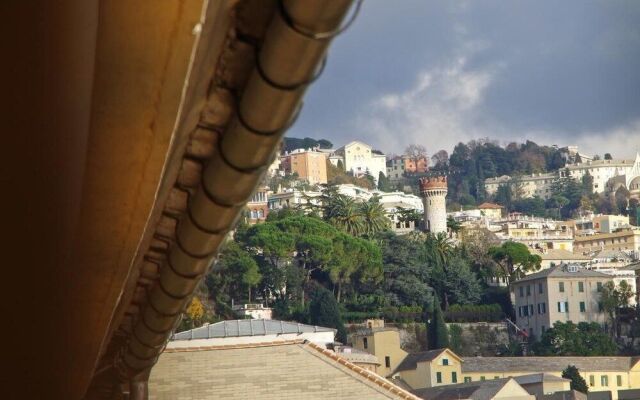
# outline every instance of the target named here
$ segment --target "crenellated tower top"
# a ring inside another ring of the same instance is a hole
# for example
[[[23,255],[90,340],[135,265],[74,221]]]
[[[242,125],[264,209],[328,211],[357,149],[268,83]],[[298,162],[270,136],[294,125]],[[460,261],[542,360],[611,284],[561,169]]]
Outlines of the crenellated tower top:
[[[447,176],[435,176],[433,177],[424,177],[419,179],[420,192],[422,193],[433,190],[447,190]]]

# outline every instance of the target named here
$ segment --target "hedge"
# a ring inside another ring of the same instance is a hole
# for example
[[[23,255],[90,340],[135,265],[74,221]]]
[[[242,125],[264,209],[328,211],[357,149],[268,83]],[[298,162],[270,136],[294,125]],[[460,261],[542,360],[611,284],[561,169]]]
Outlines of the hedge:
[[[500,305],[499,304],[477,305],[460,305],[454,304],[448,308],[448,309],[445,313],[445,320],[448,322],[498,322],[504,320],[504,314]]]

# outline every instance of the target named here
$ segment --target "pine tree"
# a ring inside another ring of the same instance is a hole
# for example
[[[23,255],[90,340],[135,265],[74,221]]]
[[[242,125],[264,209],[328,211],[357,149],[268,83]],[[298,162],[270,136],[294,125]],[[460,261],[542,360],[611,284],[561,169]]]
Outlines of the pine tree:
[[[570,387],[572,389],[586,394],[588,391],[588,387],[586,382],[584,378],[580,374],[578,368],[573,365],[568,365],[566,369],[562,373],[562,377],[571,380]]]
[[[433,302],[432,307],[433,312],[431,312],[427,321],[427,343],[429,349],[440,349],[449,347],[449,341],[448,332],[444,317],[439,301],[436,296]]]
[[[338,342],[346,343],[346,330],[340,315],[338,304],[333,294],[325,288],[319,286],[313,291],[309,309],[309,320],[311,324],[318,326],[333,328],[337,329],[337,334],[336,338]]]

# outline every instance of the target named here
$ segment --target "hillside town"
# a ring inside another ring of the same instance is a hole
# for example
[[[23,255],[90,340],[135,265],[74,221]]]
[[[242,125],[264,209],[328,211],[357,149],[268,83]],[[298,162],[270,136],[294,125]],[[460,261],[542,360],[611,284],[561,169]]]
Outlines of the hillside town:
[[[201,293],[189,306],[180,332],[174,335],[149,382],[156,393],[170,396],[193,364],[206,361],[217,367],[214,374],[204,374],[193,386],[203,388],[216,380],[226,381],[230,393],[251,381],[259,395],[264,380],[280,379],[305,394],[317,379],[332,380],[337,391],[370,391],[366,398],[444,399],[453,398],[487,399],[633,399],[640,394],[640,317],[637,285],[640,278],[640,154],[633,160],[599,159],[579,153],[576,147],[553,148],[563,160],[557,169],[529,175],[486,177],[482,202],[463,205],[449,198],[456,172],[441,166],[452,163],[441,153],[428,157],[425,147],[411,144],[403,155],[388,155],[359,140],[335,149],[322,147],[310,138],[285,142],[262,183],[247,205],[241,224]],[[572,184],[582,188],[579,206],[567,218],[553,205]],[[331,371],[320,368],[314,378],[291,373],[289,362],[307,365],[318,358],[335,367]],[[602,197],[615,206],[625,200],[617,215],[602,213],[585,203]],[[533,200],[549,206],[530,214],[517,210]],[[253,371],[246,360],[264,359],[270,368]],[[307,148],[289,148],[301,142],[313,145]],[[302,271],[301,282],[292,276]],[[242,381],[234,378],[242,370]]]
[[[640,1],[296,0],[31,0],[2,2],[3,106],[2,204],[3,342],[1,399],[134,400],[640,400]]]

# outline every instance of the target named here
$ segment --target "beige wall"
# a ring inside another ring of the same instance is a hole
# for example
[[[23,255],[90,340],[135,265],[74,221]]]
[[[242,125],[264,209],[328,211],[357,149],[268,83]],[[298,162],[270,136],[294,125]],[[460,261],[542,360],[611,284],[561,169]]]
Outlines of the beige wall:
[[[312,184],[327,184],[327,175],[326,164],[327,156],[325,153],[313,152],[304,152],[302,153],[295,153],[288,156],[290,158],[289,163],[292,173],[297,173],[300,178],[306,180]]]
[[[615,233],[600,234],[576,237],[574,243],[574,252],[579,253],[603,250],[613,250],[640,251],[640,230],[626,230]]]
[[[447,350],[433,360],[429,361],[418,362],[415,370],[400,371],[399,374],[402,379],[414,389],[426,388],[463,382],[461,371],[461,360],[453,353]],[[438,382],[438,374],[440,374],[440,382]]]
[[[388,329],[364,335],[354,335],[352,338],[352,347],[366,351],[376,356],[380,364],[377,373],[382,376],[387,376],[391,374],[399,364],[406,356],[408,353],[401,349],[399,332],[396,330]],[[387,367],[387,361],[386,357],[389,357],[389,367]],[[365,345],[365,338],[366,340],[366,348]]]
[[[520,282],[516,282],[512,284],[515,301],[516,322],[519,327],[539,338],[544,330],[549,328],[557,321],[564,322],[571,321],[575,323],[584,322],[597,322],[601,324],[605,322],[605,314],[599,311],[598,305],[600,294],[597,288],[597,282],[605,283],[608,279],[602,278],[576,276],[575,278],[565,278],[547,277]],[[569,302],[568,312],[558,312],[558,302]],[[585,312],[580,312],[580,302],[584,302]],[[579,291],[580,282],[582,282],[584,292]],[[564,287],[564,292],[560,292],[560,282]],[[526,315],[522,307],[529,307]]]

